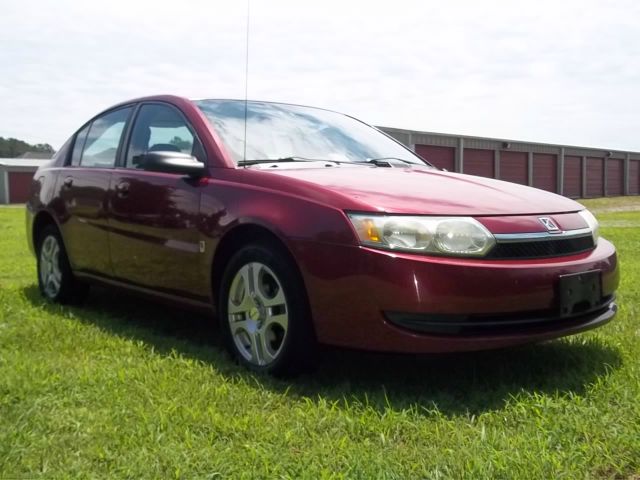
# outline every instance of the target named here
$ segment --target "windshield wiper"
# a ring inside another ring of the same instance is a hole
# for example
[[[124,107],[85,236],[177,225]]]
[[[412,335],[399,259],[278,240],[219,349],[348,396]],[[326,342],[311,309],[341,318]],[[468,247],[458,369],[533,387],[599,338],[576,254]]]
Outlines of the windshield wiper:
[[[411,165],[420,165],[403,159],[392,157],[373,158],[362,161],[328,160],[330,159],[313,159],[297,156],[290,156],[288,157],[284,157],[272,159],[261,159],[241,160],[237,161],[239,166],[247,166],[259,164],[295,162],[323,162],[337,164],[347,164],[356,165],[369,164],[378,167],[384,167],[391,168],[393,161],[400,162]]]
[[[295,156],[288,157],[284,157],[273,159],[263,159],[241,160],[238,161],[238,165],[250,165],[270,163],[293,162],[323,162],[328,160],[316,159],[311,159],[303,157]]]
[[[400,162],[411,165],[420,165],[410,161],[395,157],[381,157],[379,158],[369,158],[362,163],[369,163],[381,167],[392,167],[391,161],[395,161]]]

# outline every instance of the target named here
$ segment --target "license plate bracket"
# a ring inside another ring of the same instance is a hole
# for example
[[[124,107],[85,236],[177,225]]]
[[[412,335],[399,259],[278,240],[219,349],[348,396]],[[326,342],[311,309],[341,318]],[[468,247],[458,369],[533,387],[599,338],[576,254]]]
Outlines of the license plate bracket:
[[[601,303],[602,297],[601,274],[600,270],[589,271],[559,276],[559,282],[558,286],[559,290],[560,314],[563,317],[569,316],[594,309]]]

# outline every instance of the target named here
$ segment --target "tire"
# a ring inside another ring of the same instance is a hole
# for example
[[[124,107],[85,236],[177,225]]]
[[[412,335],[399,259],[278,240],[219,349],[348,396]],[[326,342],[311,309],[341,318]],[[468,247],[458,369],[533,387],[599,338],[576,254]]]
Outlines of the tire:
[[[317,362],[317,346],[307,296],[301,276],[295,263],[281,247],[266,242],[247,245],[235,252],[227,264],[221,280],[218,297],[218,314],[225,345],[232,356],[241,364],[254,371],[279,376],[290,376],[312,370]]]
[[[39,288],[42,296],[49,301],[62,304],[73,304],[82,303],[88,294],[89,288],[87,284],[80,282],[75,278],[71,269],[61,236],[57,228],[53,225],[47,225],[42,231],[38,239],[37,247],[37,268]]]

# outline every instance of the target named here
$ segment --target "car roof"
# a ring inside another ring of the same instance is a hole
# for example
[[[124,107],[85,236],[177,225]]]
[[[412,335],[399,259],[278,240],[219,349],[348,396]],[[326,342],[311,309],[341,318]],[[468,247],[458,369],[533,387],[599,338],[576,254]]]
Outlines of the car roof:
[[[280,105],[297,107],[308,108],[327,111],[344,115],[343,113],[333,110],[321,107],[293,103],[285,102],[271,101],[252,99],[246,99],[220,98],[199,98],[195,99],[189,99],[193,102],[202,101],[226,101],[239,102],[244,103],[245,101],[249,103],[262,103],[276,105]]]
[[[194,102],[210,100],[213,101],[229,101],[238,102],[263,103],[277,105],[281,105],[297,107],[310,108],[345,115],[344,113],[329,109],[320,107],[293,103],[261,100],[254,99],[220,98],[190,98],[169,94],[157,94],[159,95],[154,95],[135,98],[120,102],[108,108],[107,110],[134,103],[153,101],[162,101],[172,103]]]

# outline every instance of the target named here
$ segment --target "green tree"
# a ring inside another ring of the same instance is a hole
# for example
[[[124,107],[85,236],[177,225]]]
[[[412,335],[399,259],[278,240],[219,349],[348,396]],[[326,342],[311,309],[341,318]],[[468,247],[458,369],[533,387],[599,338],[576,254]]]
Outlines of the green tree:
[[[180,136],[175,136],[171,139],[169,143],[176,146],[178,148],[182,151],[190,151],[192,147],[192,142],[187,140],[183,140]]]
[[[8,138],[0,137],[0,158],[12,158],[17,157],[27,152],[41,152],[53,154],[55,152],[52,146],[46,143],[42,144],[42,143],[33,145],[15,138]]]

